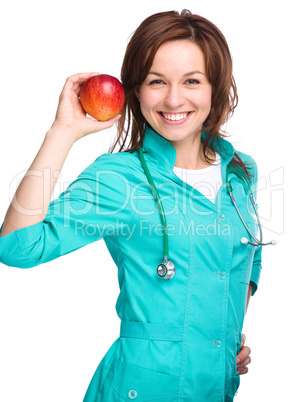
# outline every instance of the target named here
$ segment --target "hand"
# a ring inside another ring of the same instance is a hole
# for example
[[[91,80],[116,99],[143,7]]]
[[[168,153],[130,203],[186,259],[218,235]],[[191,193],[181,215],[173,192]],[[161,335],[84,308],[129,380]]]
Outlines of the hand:
[[[110,127],[121,117],[119,115],[107,121],[103,122],[98,121],[86,116],[86,113],[82,107],[79,98],[80,90],[83,83],[89,78],[100,73],[80,73],[72,76],[67,79],[59,98],[59,103],[55,120],[52,126],[52,129],[59,129],[61,132],[65,130],[70,132],[70,135],[73,135],[75,141],[91,133],[97,132]]]
[[[251,357],[249,356],[251,352],[251,350],[248,346],[244,346],[246,340],[246,336],[243,334],[242,333],[241,347],[236,359],[237,367],[237,373],[241,375],[244,374],[246,374],[248,372],[248,368],[246,367],[251,361]]]

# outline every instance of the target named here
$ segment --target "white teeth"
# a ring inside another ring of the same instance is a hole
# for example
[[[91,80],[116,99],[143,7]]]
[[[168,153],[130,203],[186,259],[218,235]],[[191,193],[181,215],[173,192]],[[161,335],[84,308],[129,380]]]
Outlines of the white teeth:
[[[163,117],[169,120],[176,121],[182,120],[186,118],[188,115],[188,113],[174,113],[168,114],[170,113],[164,113],[162,112]]]

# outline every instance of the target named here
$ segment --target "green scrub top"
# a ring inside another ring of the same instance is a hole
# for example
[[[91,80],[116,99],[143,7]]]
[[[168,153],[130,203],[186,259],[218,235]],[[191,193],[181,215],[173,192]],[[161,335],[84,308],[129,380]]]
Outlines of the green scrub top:
[[[234,148],[226,139],[218,138],[214,148],[221,156],[222,185],[214,203],[174,174],[173,169],[176,159],[176,151],[172,144],[147,126],[143,142],[144,156],[161,197],[167,221],[169,240],[169,257],[176,266],[175,276],[169,281],[157,276],[156,268],[163,260],[163,233],[160,215],[136,151],[103,154],[81,173],[58,198],[50,203],[46,218],[42,222],[14,231],[0,239],[0,261],[9,266],[28,268],[47,262],[103,238],[116,265],[120,291],[116,304],[116,310],[121,322],[120,334],[100,363],[86,392],[84,402],[144,401],[175,402],[213,402],[232,401],[240,382],[236,364],[236,356],[239,351],[249,283],[253,282],[253,295],[257,289],[261,268],[261,248],[241,243],[241,238],[250,236],[243,225],[226,191],[225,169],[234,155]],[[257,233],[257,226],[244,183],[234,174],[229,175],[234,195],[242,215],[253,233]],[[250,164],[253,190],[257,179],[257,166],[250,156],[238,152],[241,158]],[[202,133],[203,140],[207,133]]]

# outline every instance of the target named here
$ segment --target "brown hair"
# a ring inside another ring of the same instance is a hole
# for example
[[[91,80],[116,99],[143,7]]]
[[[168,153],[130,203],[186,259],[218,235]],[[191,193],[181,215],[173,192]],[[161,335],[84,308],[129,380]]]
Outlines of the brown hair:
[[[232,60],[226,39],[218,28],[212,23],[203,17],[192,14],[187,10],[183,10],[180,15],[177,11],[162,12],[152,15],[145,19],[133,34],[128,44],[121,69],[121,79],[125,92],[125,105],[118,123],[118,136],[110,151],[112,153],[116,145],[120,145],[119,151],[135,152],[143,142],[145,129],[147,122],[141,112],[139,102],[135,94],[135,89],[141,85],[148,75],[156,53],[160,46],[168,41],[187,39],[197,44],[203,53],[205,60],[207,78],[212,86],[211,110],[201,130],[208,132],[203,144],[203,149],[205,160],[210,161],[206,153],[208,145],[214,151],[213,143],[217,136],[227,137],[221,127],[232,115],[238,102],[237,90],[232,71]],[[235,167],[239,167],[250,179],[246,166],[236,152],[231,162]],[[128,149],[125,145],[130,134]]]

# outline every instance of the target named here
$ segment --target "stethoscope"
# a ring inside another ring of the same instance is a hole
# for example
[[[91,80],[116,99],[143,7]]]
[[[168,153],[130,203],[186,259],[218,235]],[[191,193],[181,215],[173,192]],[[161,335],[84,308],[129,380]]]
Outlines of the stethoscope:
[[[226,168],[226,189],[237,212],[244,226],[254,241],[254,242],[249,241],[246,237],[241,237],[241,244],[249,244],[256,247],[263,245],[275,245],[277,240],[272,240],[267,243],[262,243],[262,228],[257,210],[256,204],[252,192],[251,188],[245,176],[230,164]],[[163,228],[164,242],[164,260],[157,268],[157,274],[164,279],[172,279],[175,273],[175,266],[172,261],[169,260],[168,236],[166,219],[164,209],[157,189],[147,165],[143,153],[142,146],[139,146],[138,152],[141,163],[149,183],[160,214]],[[252,233],[243,218],[240,212],[232,192],[232,186],[227,176],[232,173],[244,182],[248,190],[249,196],[255,212],[260,234],[260,239],[258,240]]]

